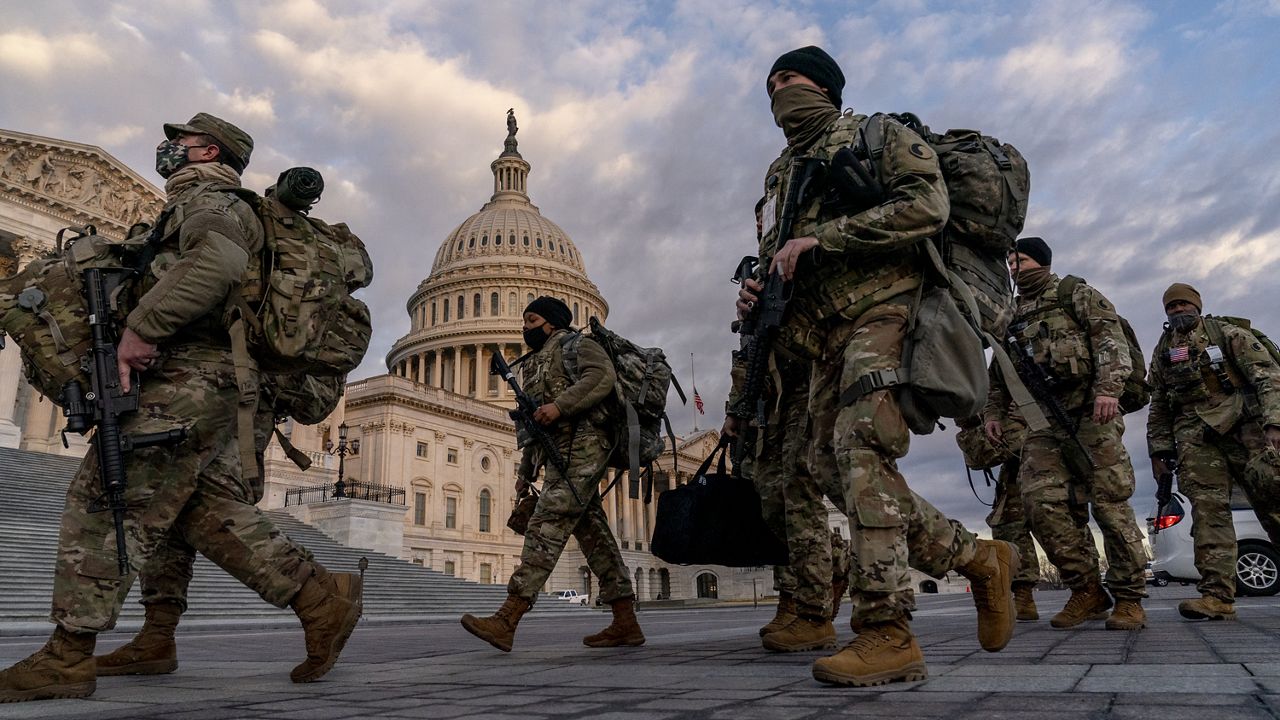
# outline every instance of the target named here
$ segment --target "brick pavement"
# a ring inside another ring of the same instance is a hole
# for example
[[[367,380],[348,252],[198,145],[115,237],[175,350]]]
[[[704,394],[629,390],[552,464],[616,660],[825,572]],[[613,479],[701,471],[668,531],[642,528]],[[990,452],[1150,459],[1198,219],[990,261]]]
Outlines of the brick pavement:
[[[91,700],[0,705],[0,718],[260,718],[316,720],[358,718],[613,719],[622,720],[870,717],[1020,719],[1142,718],[1146,720],[1280,718],[1280,599],[1242,598],[1239,623],[1192,623],[1179,620],[1176,600],[1193,595],[1189,587],[1152,588],[1149,628],[1139,633],[1106,632],[1099,621],[1076,630],[1054,631],[1046,620],[1065,601],[1066,592],[1036,594],[1044,620],[1022,625],[1007,650],[992,655],[977,648],[969,596],[924,596],[915,624],[929,664],[928,681],[863,689],[825,687],[811,679],[810,664],[819,653],[773,655],[760,650],[756,629],[773,614],[770,606],[649,611],[640,615],[649,643],[637,649],[590,650],[578,638],[606,624],[602,613],[525,619],[510,655],[492,650],[451,622],[364,626],[355,632],[340,664],[322,683],[291,685],[286,674],[303,652],[299,630],[180,631],[181,668],[172,675],[147,678],[105,678]],[[0,638],[0,663],[8,664],[40,646],[43,637]],[[104,649],[125,641],[126,634],[104,636]],[[846,613],[838,627],[843,642],[851,638]]]

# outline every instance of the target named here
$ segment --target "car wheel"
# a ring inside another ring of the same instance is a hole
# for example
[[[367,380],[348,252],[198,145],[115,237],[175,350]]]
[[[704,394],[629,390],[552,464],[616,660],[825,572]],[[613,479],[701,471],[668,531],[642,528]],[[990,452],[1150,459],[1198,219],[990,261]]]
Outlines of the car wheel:
[[[1160,587],[1165,587],[1169,585],[1169,579],[1161,577],[1157,577],[1153,579],[1153,585]]]
[[[1275,550],[1268,546],[1251,543],[1241,543],[1239,548],[1236,566],[1237,594],[1249,596],[1264,596],[1275,595],[1280,589],[1280,557]]]

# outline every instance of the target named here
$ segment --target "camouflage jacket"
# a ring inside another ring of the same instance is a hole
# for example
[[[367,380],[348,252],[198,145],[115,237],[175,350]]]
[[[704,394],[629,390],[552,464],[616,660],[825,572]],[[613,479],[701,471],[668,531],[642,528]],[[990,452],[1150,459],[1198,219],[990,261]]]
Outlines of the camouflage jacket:
[[[831,321],[856,319],[866,310],[886,300],[918,287],[922,276],[922,260],[914,250],[919,242],[943,230],[951,207],[935,152],[914,132],[882,114],[874,119],[882,124],[883,150],[875,165],[886,194],[879,204],[853,214],[841,214],[820,184],[803,203],[793,228],[792,237],[814,236],[820,246],[800,263],[788,317],[780,343],[800,356],[815,360],[820,355],[822,327]],[[865,116],[847,112],[834,120],[826,133],[806,147],[788,147],[769,167],[765,177],[760,250],[760,280],[766,272],[778,243],[777,230],[783,207],[789,163],[794,157],[807,156],[829,161],[839,149],[853,145]]]
[[[1055,393],[1067,411],[1080,408],[1100,396],[1120,397],[1125,379],[1132,370],[1127,341],[1114,306],[1096,289],[1084,282],[1078,283],[1071,297],[1072,313],[1059,304],[1058,286],[1061,278],[1051,274],[1049,283],[1040,295],[1030,298],[1019,296],[1010,331],[1024,347],[1029,345],[1036,363],[1047,370],[1055,380]],[[1002,377],[996,371],[992,376],[991,388],[983,414],[989,418],[1003,417],[1011,399]],[[1072,316],[1082,318],[1084,325],[1077,324]]]
[[[168,197],[164,210],[169,211],[157,253],[140,280],[140,295],[125,324],[143,339],[153,344],[174,345],[195,344],[229,349],[230,340],[221,318],[227,296],[243,280],[250,258],[257,258],[264,244],[262,225],[248,204],[228,192],[207,190],[211,184],[239,186],[239,176],[224,165],[207,163],[186,166],[174,174],[165,186]]]
[[[606,402],[613,394],[617,374],[608,355],[597,342],[577,332],[556,330],[547,340],[543,348],[524,361],[521,370],[523,388],[539,406],[551,402],[561,410],[561,418],[546,429],[562,452],[568,454],[572,444],[582,442],[600,442],[614,435],[609,426],[613,419]],[[521,440],[523,451],[518,477],[531,481],[537,468],[544,462],[541,446],[530,440]],[[565,344],[577,342],[577,377],[573,378],[565,361]]]
[[[1167,329],[1155,347],[1149,368],[1149,380],[1153,387],[1147,426],[1148,452],[1152,455],[1174,453],[1179,428],[1207,426],[1220,433],[1227,434],[1243,420],[1257,420],[1266,425],[1280,425],[1280,369],[1266,349],[1247,331],[1230,323],[1206,317],[1186,334]],[[1222,362],[1215,364],[1211,356],[1216,354],[1206,323],[1216,323],[1226,347],[1219,348]]]

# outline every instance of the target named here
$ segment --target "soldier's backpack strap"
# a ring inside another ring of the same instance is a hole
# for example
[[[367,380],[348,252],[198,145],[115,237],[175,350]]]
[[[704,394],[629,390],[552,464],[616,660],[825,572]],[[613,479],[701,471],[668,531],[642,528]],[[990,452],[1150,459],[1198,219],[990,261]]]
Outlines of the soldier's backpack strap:
[[[282,449],[290,460],[294,462],[297,467],[304,471],[310,468],[312,464],[310,458],[304,453],[296,448],[287,437],[281,431],[278,425],[273,428],[273,432]]]
[[[1239,318],[1204,315],[1202,319],[1210,344],[1218,347],[1223,353],[1228,362],[1222,363],[1220,367],[1211,363],[1211,369],[1218,375],[1219,382],[1228,393],[1237,388],[1247,389],[1252,387],[1232,351],[1222,326],[1224,322],[1237,326],[1252,334],[1248,321]]]
[[[1080,327],[1087,330],[1087,324],[1079,315],[1073,301],[1073,295],[1076,288],[1085,282],[1083,278],[1073,275],[1067,275],[1060,280],[1057,291],[1058,306]]]

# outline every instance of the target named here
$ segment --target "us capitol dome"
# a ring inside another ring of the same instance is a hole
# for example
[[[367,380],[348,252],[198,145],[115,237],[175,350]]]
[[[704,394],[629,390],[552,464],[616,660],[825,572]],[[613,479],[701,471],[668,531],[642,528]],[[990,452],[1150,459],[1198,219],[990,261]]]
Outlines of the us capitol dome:
[[[488,371],[490,354],[500,351],[510,360],[522,354],[522,311],[536,296],[549,295],[562,299],[572,311],[574,327],[584,326],[592,315],[605,321],[609,307],[595,284],[588,278],[581,254],[570,237],[530,202],[527,182],[531,167],[517,149],[515,116],[508,110],[508,132],[501,155],[491,163],[494,191],[488,202],[454,229],[437,250],[430,274],[406,302],[412,329],[395,343],[385,359],[390,374],[477,399],[506,405],[511,402],[510,390]]]

